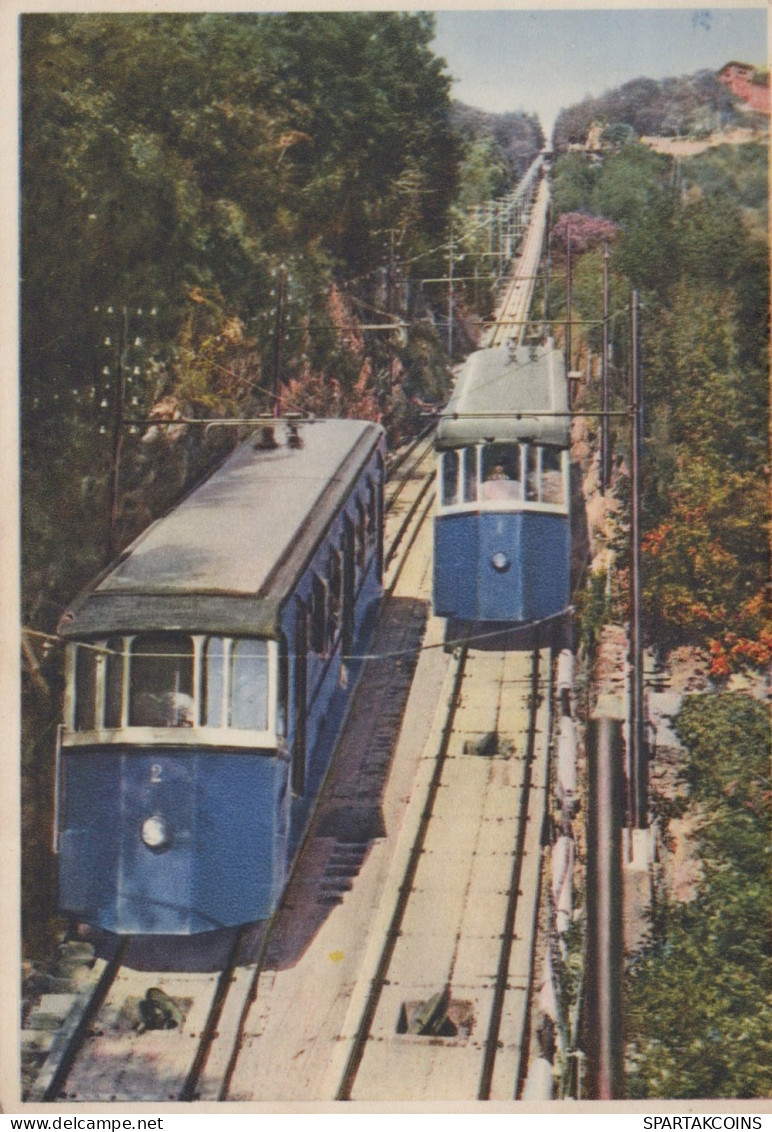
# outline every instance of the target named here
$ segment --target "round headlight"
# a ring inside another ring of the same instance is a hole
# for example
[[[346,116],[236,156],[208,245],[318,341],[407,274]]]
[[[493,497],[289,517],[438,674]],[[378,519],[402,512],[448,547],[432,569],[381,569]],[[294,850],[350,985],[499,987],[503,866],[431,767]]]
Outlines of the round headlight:
[[[161,850],[167,848],[172,840],[167,820],[159,815],[152,815],[143,822],[141,829],[141,837],[145,845],[152,850]]]
[[[497,571],[502,572],[506,571],[509,567],[511,563],[507,555],[502,552],[497,552],[492,557],[491,561],[493,566]]]

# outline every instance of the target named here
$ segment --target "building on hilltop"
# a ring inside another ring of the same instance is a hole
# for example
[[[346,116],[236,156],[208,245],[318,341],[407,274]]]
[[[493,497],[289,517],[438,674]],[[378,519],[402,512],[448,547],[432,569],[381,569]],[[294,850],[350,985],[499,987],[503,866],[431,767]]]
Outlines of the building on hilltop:
[[[749,109],[770,115],[770,105],[769,73],[750,64],[734,61],[730,61],[718,73],[718,79],[746,104]]]

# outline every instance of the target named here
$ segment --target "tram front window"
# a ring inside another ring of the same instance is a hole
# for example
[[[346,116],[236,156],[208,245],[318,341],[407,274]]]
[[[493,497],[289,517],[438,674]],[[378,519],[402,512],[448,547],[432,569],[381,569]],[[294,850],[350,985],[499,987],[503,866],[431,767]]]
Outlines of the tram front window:
[[[522,490],[520,448],[519,444],[489,444],[483,449],[481,498],[485,500],[522,500]]]
[[[189,636],[167,634],[169,635],[143,635],[135,638],[131,647],[129,726],[188,727],[195,723],[193,692],[193,643]]]

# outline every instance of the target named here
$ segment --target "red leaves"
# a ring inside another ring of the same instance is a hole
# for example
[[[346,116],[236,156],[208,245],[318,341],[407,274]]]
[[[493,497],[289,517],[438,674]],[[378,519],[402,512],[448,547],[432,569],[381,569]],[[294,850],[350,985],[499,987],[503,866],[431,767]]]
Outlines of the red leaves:
[[[709,673],[712,678],[725,679],[733,672],[747,665],[763,669],[772,663],[772,634],[762,631],[757,640],[738,636],[731,632],[726,632],[721,639],[710,639],[709,644],[710,662]]]
[[[671,522],[666,522],[643,536],[641,544],[641,549],[643,553],[656,557],[661,551],[666,538],[672,532],[674,524]]]

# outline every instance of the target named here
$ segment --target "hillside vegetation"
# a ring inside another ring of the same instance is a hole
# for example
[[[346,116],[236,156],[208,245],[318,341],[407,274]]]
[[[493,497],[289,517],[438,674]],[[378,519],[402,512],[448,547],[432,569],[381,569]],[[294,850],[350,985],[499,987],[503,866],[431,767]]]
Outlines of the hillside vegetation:
[[[456,204],[462,209],[484,204],[487,200],[504,196],[525,173],[536,155],[544,146],[544,134],[537,118],[523,113],[491,114],[455,101],[452,108],[453,129],[462,146],[459,191]]]
[[[687,793],[662,805],[661,821],[688,808],[699,875],[693,900],[660,893],[651,913],[649,937],[629,959],[625,983],[627,1095],[638,1098],[768,1097],[772,953],[767,926],[770,895],[769,717],[765,706],[744,693],[722,691],[733,672],[766,669],[772,657],[769,599],[768,422],[769,267],[767,229],[767,150],[760,145],[722,146],[692,158],[670,159],[632,141],[594,159],[574,151],[557,159],[554,176],[556,273],[565,266],[565,231],[575,232],[573,318],[597,320],[602,312],[602,237],[610,248],[612,409],[625,410],[631,353],[629,303],[632,289],[640,290],[644,420],[642,579],[646,642],[663,654],[676,646],[691,645],[707,656],[715,692],[685,698],[675,728],[685,750],[681,784]],[[591,580],[585,611],[623,623],[628,617],[629,430],[625,423],[614,428],[614,493],[621,509],[611,600],[605,574]],[[601,328],[576,324],[572,365],[584,368],[588,351],[602,351]],[[552,289],[553,317],[565,313],[565,284]],[[591,409],[598,403],[596,383],[584,394]],[[636,128],[651,130],[643,104]]]
[[[766,586],[768,574],[766,483],[767,464],[768,252],[765,230],[766,202],[758,191],[767,156],[762,147],[744,146],[730,152],[717,150],[678,165],[638,144],[631,144],[595,165],[573,152],[557,161],[553,183],[558,233],[562,214],[575,214],[574,229],[603,220],[614,224],[618,235],[611,241],[612,379],[615,408],[625,407],[629,352],[629,299],[633,287],[641,291],[646,437],[643,522],[644,608],[649,639],[663,649],[688,642],[711,650],[713,676],[721,677],[746,664],[764,665],[772,655]],[[574,319],[596,320],[602,311],[601,252],[597,242],[575,259]],[[587,345],[597,354],[601,347],[600,326],[574,338],[574,366]],[[619,546],[620,595],[624,598],[628,549]],[[617,428],[616,451],[623,458],[627,451],[626,429]],[[554,304],[565,307],[562,289],[554,289]]]
[[[638,1098],[768,1098],[772,1089],[769,1036],[772,1031],[772,954],[767,927],[772,888],[769,864],[772,811],[769,792],[770,721],[765,706],[743,694],[689,696],[678,718],[677,731],[688,753],[684,774],[698,815],[694,840],[703,863],[695,897],[688,902],[665,898],[653,913],[649,943],[633,964],[628,979],[629,1060],[628,1095]]]
[[[605,93],[598,98],[589,98],[561,111],[556,121],[553,136],[553,145],[558,152],[565,151],[569,145],[583,144],[591,127],[596,123],[602,124],[604,141],[621,144],[647,135],[704,137],[717,130],[748,124],[748,116],[731,92],[718,79],[714,71],[704,70],[690,76],[667,78],[659,81],[647,78],[638,78]]]

